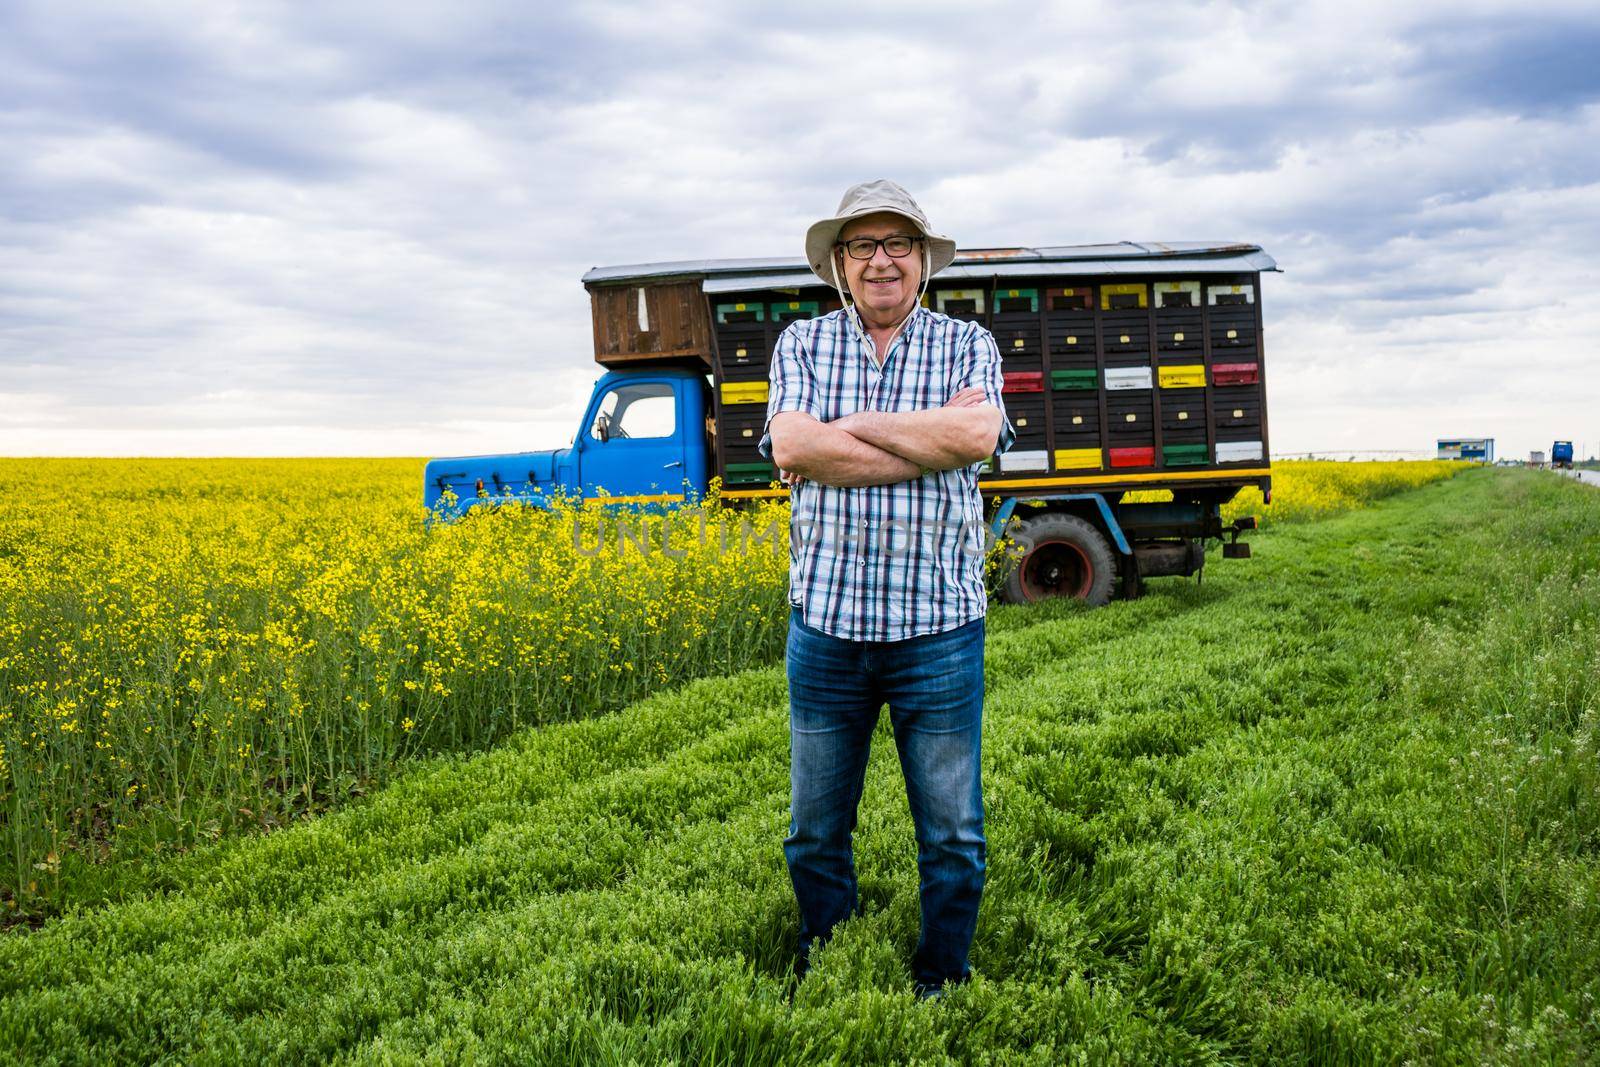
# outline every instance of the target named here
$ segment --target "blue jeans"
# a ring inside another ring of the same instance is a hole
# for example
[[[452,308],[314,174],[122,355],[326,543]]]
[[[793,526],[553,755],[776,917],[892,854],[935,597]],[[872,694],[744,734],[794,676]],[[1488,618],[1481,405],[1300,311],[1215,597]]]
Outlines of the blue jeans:
[[[945,632],[885,643],[842,640],[807,626],[792,611],[786,649],[791,731],[791,824],[784,848],[801,915],[800,950],[804,961],[813,943],[827,939],[836,924],[857,910],[857,892],[852,843],[872,735],[882,705],[887,701],[918,843],[922,922],[912,969],[920,989],[968,978],[968,957],[986,872],[980,768],[985,623],[982,618]]]

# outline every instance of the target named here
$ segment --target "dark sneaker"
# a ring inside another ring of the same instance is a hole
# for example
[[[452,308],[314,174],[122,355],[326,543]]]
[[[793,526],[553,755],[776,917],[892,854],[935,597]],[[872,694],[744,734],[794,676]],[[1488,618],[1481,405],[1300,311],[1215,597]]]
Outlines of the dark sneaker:
[[[914,988],[917,998],[924,1001],[936,1001],[942,999],[946,991],[969,980],[969,976],[963,976],[930,980],[924,980],[918,979],[914,981]]]

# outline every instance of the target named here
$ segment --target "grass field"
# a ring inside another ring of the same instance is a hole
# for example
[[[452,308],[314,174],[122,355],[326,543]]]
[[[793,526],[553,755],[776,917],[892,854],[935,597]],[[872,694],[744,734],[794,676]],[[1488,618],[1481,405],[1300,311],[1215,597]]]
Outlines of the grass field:
[[[666,686],[776,660],[786,625],[788,507],[772,502],[746,514],[711,505],[622,524],[598,508],[480,512],[465,522],[426,528],[420,502],[420,462],[408,460],[0,460],[0,857],[0,924],[112,894],[127,863],[184,850],[234,833],[276,829],[364,795],[417,755],[483,749],[522,727],[608,712]],[[1270,516],[1294,519],[1351,507],[1456,471],[1459,464],[1283,464]],[[1235,508],[1261,513],[1254,489]]]
[[[306,824],[125,868],[117,890],[128,898],[0,937],[0,1055],[33,1062],[1125,1062],[1586,1062],[1600,1042],[1600,493],[1534,472],[1481,470],[1324,521],[1263,531],[1251,563],[1217,568],[1202,584],[1156,583],[1146,598],[1087,613],[1065,603],[991,613],[984,755],[991,867],[969,984],[935,1005],[913,999],[906,963],[918,929],[914,843],[891,744],[878,737],[856,842],[866,914],[845,926],[797,991],[788,975],[795,913],[779,847],[787,822],[786,699],[780,666],[699,680],[593,719],[520,731],[477,757],[424,757],[390,787]]]

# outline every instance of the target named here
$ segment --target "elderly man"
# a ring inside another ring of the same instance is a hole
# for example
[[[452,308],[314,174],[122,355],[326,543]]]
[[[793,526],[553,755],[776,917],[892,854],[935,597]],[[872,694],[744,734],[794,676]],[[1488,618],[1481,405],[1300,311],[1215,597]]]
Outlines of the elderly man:
[[[806,237],[807,260],[818,276],[841,292],[842,310],[791,325],[779,336],[771,366],[767,430],[759,445],[793,490],[787,664],[791,712],[791,825],[784,847],[801,915],[797,972],[803,976],[811,953],[858,906],[852,840],[874,724],[887,701],[917,838],[923,923],[912,966],[919,996],[965,979],[985,872],[980,753],[986,591],[983,576],[985,531],[976,475],[984,459],[1009,447],[1015,435],[1004,414],[999,352],[991,334],[978,325],[937,314],[920,305],[928,280],[955,258],[955,242],[930,230],[922,210],[900,185],[880,179],[849,188],[835,215],[811,226]]]

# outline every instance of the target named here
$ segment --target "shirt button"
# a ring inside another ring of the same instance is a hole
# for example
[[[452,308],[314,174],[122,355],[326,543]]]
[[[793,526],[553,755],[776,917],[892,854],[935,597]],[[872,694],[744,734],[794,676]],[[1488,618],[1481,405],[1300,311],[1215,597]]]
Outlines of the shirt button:
[[[858,560],[860,566],[865,566],[866,562],[865,557]]]

